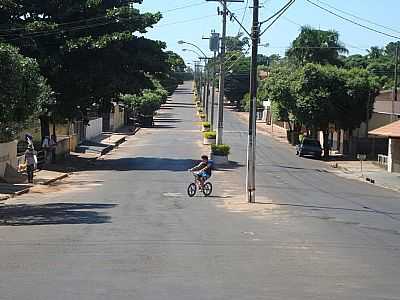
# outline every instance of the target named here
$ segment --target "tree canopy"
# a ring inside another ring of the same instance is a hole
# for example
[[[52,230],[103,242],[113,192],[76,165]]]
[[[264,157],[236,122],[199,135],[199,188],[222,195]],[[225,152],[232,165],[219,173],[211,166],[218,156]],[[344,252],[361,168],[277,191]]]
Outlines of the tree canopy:
[[[51,91],[45,80],[40,74],[39,67],[34,59],[27,58],[21,55],[16,48],[5,44],[0,44],[0,142],[4,142],[13,139],[18,132],[41,112],[43,108],[49,101],[51,97]]]
[[[0,38],[4,41],[18,46],[24,55],[38,60],[41,72],[48,80],[55,93],[57,100],[56,112],[63,116],[72,116],[78,105],[83,109],[89,107],[94,103],[98,103],[104,110],[108,110],[110,101],[117,98],[120,93],[135,93],[152,86],[148,75],[169,72],[168,55],[162,51],[165,47],[164,43],[150,40],[139,36],[159,21],[161,14],[141,13],[133,4],[140,4],[141,0],[128,1],[116,0],[82,0],[66,1],[62,0],[46,1],[25,1],[9,0],[0,9],[0,27],[3,33]]]
[[[340,65],[340,54],[344,54],[348,52],[344,45],[339,41],[339,33],[333,30],[326,31],[317,29],[307,26],[303,26],[299,35],[292,43],[291,47],[287,50],[286,54],[289,59],[296,64],[303,65],[307,63],[329,64],[336,65]]]

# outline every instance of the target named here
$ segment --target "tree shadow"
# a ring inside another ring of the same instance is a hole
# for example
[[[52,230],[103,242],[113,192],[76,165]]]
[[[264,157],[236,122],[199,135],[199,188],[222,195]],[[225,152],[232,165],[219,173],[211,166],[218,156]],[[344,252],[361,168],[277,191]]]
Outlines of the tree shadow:
[[[116,204],[101,204],[79,203],[56,203],[52,204],[47,204],[31,205],[21,204],[0,206],[0,226],[27,226],[42,225],[95,224],[111,223],[111,217],[97,210],[111,209],[117,206]]]
[[[178,123],[182,122],[182,119],[174,118],[155,118],[154,121],[156,123]]]
[[[228,171],[243,167],[245,166],[245,165],[235,161],[229,161],[229,163],[225,165],[217,166],[215,168],[216,170],[221,171]]]
[[[155,124],[151,127],[148,128],[153,129],[171,129],[176,128],[176,126],[167,124]]]
[[[199,163],[199,160],[158,157],[144,157],[124,158],[101,160],[96,160],[89,158],[76,157],[73,164],[70,160],[63,164],[54,165],[52,169],[53,171],[64,172],[91,171],[164,171],[181,172],[186,171]],[[231,162],[231,164],[223,167],[215,167],[216,170],[221,171],[227,171],[244,166],[235,162]]]

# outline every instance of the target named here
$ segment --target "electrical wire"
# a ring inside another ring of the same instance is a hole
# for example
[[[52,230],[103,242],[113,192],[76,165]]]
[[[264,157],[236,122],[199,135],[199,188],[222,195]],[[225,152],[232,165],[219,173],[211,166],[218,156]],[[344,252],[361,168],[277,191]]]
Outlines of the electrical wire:
[[[296,1],[294,0],[290,0],[287,4],[275,13],[272,16],[261,22],[260,21],[260,25],[261,25],[269,21],[278,15],[283,11],[287,8],[286,7],[290,6],[291,5]]]
[[[306,1],[312,5],[341,19],[346,21],[363,28],[376,33],[389,37],[399,40],[400,40],[400,37],[375,29],[371,27],[367,26],[348,18],[334,12],[310,0],[304,0]]]
[[[283,15],[295,2],[297,0],[292,0],[282,9],[281,10],[277,15],[273,21],[261,32],[259,36],[261,37],[264,33],[274,25]]]
[[[99,27],[123,21],[122,17],[117,19],[104,22],[100,22],[93,24],[87,24],[69,28],[56,28],[54,30],[40,31],[32,31],[21,34],[19,33],[14,33],[19,31],[26,30],[24,27],[18,28],[10,28],[6,30],[0,30],[0,37],[14,36],[18,35],[18,37],[29,36],[39,34],[41,37],[42,33],[45,37],[49,33],[54,33],[54,34],[67,32],[68,31],[74,31],[78,29],[83,29],[81,30],[92,28],[99,26]],[[112,16],[103,16],[101,17],[90,18],[86,19],[72,22],[68,22],[56,24],[59,27],[69,25],[79,24],[84,22],[87,23],[92,21],[105,20],[112,18]],[[193,4],[177,7],[165,11],[159,12],[162,14],[183,9],[191,8],[197,6],[204,5],[206,2],[198,2]],[[6,34],[11,33],[13,34]]]
[[[400,31],[396,29],[392,28],[388,26],[382,25],[373,21],[360,17],[352,13],[347,12],[341,9],[335,7],[331,5],[326,2],[319,0],[315,0],[320,3],[332,9],[347,15],[359,20],[366,22],[379,27],[395,32],[400,34]]]
[[[243,13],[241,23],[243,24],[248,10],[249,0],[246,0],[245,7],[245,11]],[[240,27],[239,26],[238,35],[237,33],[238,37],[240,35],[242,31],[241,32],[242,28]]]
[[[180,21],[169,23],[157,25],[154,26],[157,27],[157,28],[170,26],[180,24],[189,23],[195,21],[206,19],[211,17],[215,17],[219,15],[217,14],[213,14],[211,15],[207,15],[195,18],[188,19]],[[240,8],[242,9],[232,10],[233,11],[237,12],[245,10],[244,9],[244,8]]]

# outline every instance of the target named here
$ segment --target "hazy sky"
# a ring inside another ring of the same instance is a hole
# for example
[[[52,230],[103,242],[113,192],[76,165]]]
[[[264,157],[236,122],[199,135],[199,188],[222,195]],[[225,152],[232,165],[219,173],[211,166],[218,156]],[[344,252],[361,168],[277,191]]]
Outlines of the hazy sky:
[[[212,28],[221,33],[222,21],[221,16],[217,16],[217,2],[208,2],[204,0],[144,0],[142,4],[136,6],[143,12],[152,12],[159,11],[163,13],[163,20],[147,33],[147,37],[167,42],[168,48],[180,54],[189,62],[195,60],[195,54],[188,52],[182,52],[182,46],[177,44],[178,39],[198,44],[204,51],[208,51],[208,42],[201,38],[208,36]],[[337,18],[311,5],[305,0],[297,0],[287,13],[270,28],[262,38],[262,43],[270,43],[268,48],[260,47],[261,53],[268,54],[276,53],[283,54],[290,43],[298,34],[300,25],[309,25],[322,29],[336,29],[340,34],[341,40],[349,50],[351,54],[358,53],[365,54],[367,48],[375,45],[382,46],[395,39],[372,32]],[[388,27],[388,29],[359,20],[363,24],[396,36],[400,36],[400,22],[399,18],[400,0],[322,0],[336,8],[356,15],[374,23]],[[229,7],[236,15],[240,19],[244,18],[244,26],[249,29],[251,22],[251,12],[248,7],[254,2],[250,0],[246,7],[246,0],[242,3],[231,3]],[[262,20],[268,17],[281,8],[288,0],[259,0],[264,5],[260,12]],[[228,34],[233,35],[238,34],[239,26],[233,22],[228,22]],[[318,0],[313,0],[317,4]],[[322,1],[320,4],[325,5]]]

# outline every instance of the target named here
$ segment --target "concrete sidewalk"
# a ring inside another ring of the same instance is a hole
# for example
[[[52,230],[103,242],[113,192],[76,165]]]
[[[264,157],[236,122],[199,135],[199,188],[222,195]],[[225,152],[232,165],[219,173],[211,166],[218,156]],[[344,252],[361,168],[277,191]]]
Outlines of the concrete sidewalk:
[[[137,131],[133,132],[130,127],[124,127],[116,132],[105,132],[85,142],[77,147],[78,154],[84,154],[83,157],[87,158],[86,154],[93,156],[94,153],[97,157],[97,158],[108,153],[121,144],[126,141],[126,139],[129,135],[133,135]]]
[[[361,165],[360,161],[354,161],[334,160],[328,162],[331,168],[331,172],[335,173],[336,175],[350,179],[358,180],[385,188],[400,192],[400,174],[396,173],[390,173],[385,170],[377,165],[376,162],[370,161],[364,161],[362,171],[361,170]]]
[[[4,201],[19,195],[24,194],[29,192],[32,187],[36,184],[41,185],[48,185],[62,179],[67,178],[69,174],[60,172],[44,170],[37,170],[34,175],[34,184],[22,183],[23,184],[0,183],[0,201]]]

